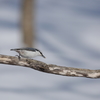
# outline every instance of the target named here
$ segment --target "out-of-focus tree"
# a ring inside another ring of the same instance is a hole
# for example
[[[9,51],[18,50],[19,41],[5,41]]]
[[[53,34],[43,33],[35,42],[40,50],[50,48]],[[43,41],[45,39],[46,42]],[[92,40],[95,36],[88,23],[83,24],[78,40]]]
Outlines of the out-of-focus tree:
[[[23,2],[22,6],[23,4],[22,11],[22,25],[23,37],[23,41],[25,45],[29,47],[33,47],[34,40],[35,36],[34,35],[35,33],[33,24],[34,22],[34,13],[33,15],[34,11],[34,6],[35,0],[21,0],[23,1],[22,4]]]

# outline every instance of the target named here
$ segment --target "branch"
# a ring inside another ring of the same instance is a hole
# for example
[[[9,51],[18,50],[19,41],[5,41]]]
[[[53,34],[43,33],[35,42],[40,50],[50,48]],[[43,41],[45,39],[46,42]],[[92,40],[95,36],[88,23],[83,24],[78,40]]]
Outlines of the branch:
[[[67,67],[59,66],[51,64],[47,64],[40,61],[35,60],[31,59],[27,59],[21,58],[20,60],[16,57],[4,55],[0,55],[0,63],[3,64],[15,65],[20,66],[31,68],[35,69],[36,70],[48,73],[60,75],[67,76],[79,77],[94,78],[100,78],[100,70],[95,70],[85,69],[77,68]]]

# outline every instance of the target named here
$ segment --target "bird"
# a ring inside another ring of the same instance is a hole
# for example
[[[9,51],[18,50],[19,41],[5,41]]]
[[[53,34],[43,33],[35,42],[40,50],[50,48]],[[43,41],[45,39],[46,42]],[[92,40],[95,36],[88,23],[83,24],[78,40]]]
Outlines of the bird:
[[[22,56],[23,58],[27,58],[31,59],[37,56],[43,56],[41,57],[46,58],[41,51],[35,48],[31,48],[28,47],[24,48],[20,48],[10,49],[11,51],[15,51],[20,54],[15,56],[18,56],[19,60]]]

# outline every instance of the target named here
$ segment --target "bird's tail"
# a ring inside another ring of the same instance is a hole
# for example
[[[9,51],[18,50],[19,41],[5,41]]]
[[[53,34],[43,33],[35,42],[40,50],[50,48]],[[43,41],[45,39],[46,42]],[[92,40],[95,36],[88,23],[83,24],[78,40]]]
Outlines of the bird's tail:
[[[16,51],[16,49],[9,49],[12,51]]]

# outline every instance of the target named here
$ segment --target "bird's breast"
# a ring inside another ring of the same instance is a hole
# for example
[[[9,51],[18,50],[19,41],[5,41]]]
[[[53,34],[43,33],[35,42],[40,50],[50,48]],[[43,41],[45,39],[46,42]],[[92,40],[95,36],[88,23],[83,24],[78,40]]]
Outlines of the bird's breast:
[[[39,54],[36,50],[36,52],[33,51],[21,50],[20,53],[21,56],[27,58],[32,58],[38,56],[39,56]]]

